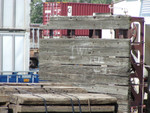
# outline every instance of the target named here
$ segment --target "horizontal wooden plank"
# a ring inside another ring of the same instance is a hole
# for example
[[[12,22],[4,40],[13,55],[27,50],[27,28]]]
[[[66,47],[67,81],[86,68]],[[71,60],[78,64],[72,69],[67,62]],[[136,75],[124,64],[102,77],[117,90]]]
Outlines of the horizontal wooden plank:
[[[100,74],[115,75],[121,75],[125,76],[124,75],[128,76],[129,75],[128,70],[129,72],[129,67],[125,66],[115,67],[116,66],[112,67],[108,67],[96,66],[92,66],[76,65],[54,65],[47,63],[48,64],[43,64],[39,65],[39,71],[40,69],[39,74],[42,70],[42,72],[48,72],[61,74],[62,73],[67,75],[68,74],[74,74],[89,75],[99,74],[100,76]],[[42,74],[41,76],[43,76]]]
[[[108,104],[112,104],[117,102],[117,99],[114,97],[102,94],[98,94],[84,93],[77,93],[79,94],[70,93],[72,94],[68,93],[57,93],[53,92],[55,93],[43,94],[13,94],[10,99],[10,102],[15,104],[19,103],[17,104],[36,105],[43,105],[43,99],[47,100],[46,101],[46,104],[53,105],[70,105],[71,103],[71,98],[73,102],[76,105],[78,105],[78,100],[80,100],[80,104],[83,105],[88,105],[88,100],[89,100],[91,105],[99,105]]]
[[[82,83],[78,84],[73,84],[84,89],[88,91],[89,92],[98,93],[102,94],[106,94],[114,96],[114,95],[118,95],[119,98],[121,96],[123,100],[125,99],[126,100],[128,98],[129,88],[128,86],[120,86],[114,85],[100,84],[95,84],[85,83]]]
[[[10,106],[9,104],[9,108],[14,110],[12,111],[20,112],[24,112],[28,113],[26,112],[32,113],[30,112],[34,113],[41,112],[45,112],[45,106],[27,106],[19,105],[19,106],[11,104]],[[97,112],[101,113],[99,112],[103,113],[106,112],[113,113],[115,109],[115,106],[113,105],[97,106],[90,106],[86,105],[88,106],[81,106],[82,113],[83,112]],[[62,112],[66,113],[70,113],[74,112],[72,110],[72,106],[47,106],[47,111],[49,112],[64,113]],[[80,112],[79,106],[74,106],[74,111],[76,112]]]
[[[72,59],[77,56],[96,56],[94,57],[99,56],[104,56],[108,57],[111,56],[116,57],[114,56],[121,57],[128,57],[130,56],[130,52],[129,49],[125,49],[111,48],[72,48],[74,49],[66,47],[65,48],[55,47],[51,47],[49,48],[43,48],[39,50],[40,54],[39,57],[40,57],[47,54],[49,57],[49,55],[56,56],[69,56],[70,58],[71,59]]]
[[[58,87],[60,86],[65,87],[75,87],[64,83],[60,83],[56,82],[57,83],[37,83],[39,84],[35,83],[0,83],[0,87],[8,87],[11,86],[11,87],[14,86],[18,87],[19,86],[40,86],[38,87],[44,86],[42,87],[46,86],[55,87],[53,86]],[[0,88],[0,89],[1,89],[2,88]]]
[[[40,27],[43,29],[129,29],[130,27],[130,19],[132,19],[128,16],[114,15],[110,15],[108,16],[83,16],[65,17],[67,16],[62,17],[58,16],[59,17],[51,17],[49,23],[47,25],[43,26]]]
[[[59,56],[55,56],[50,53],[42,52],[40,52],[40,58],[39,56],[40,64],[48,63],[53,64],[77,64],[92,65],[102,65],[117,66],[130,66],[130,62],[129,58],[116,58],[115,56],[113,57],[114,56],[110,57],[96,56],[65,56],[63,55]]]
[[[122,76],[118,75],[110,75],[94,74],[69,74],[59,73],[55,72],[57,73],[45,72],[40,72],[39,76],[40,80],[45,80],[51,82],[60,82],[73,84],[71,83],[81,83],[79,82],[83,83],[82,82],[88,83],[90,80],[90,84],[98,84],[96,83],[103,84],[108,84],[123,85],[128,85],[129,83],[129,77],[126,77],[126,75]]]
[[[87,46],[92,48],[97,47],[104,47],[117,48],[121,48],[119,49],[123,48],[128,49],[130,45],[130,40],[128,39],[89,39],[91,38],[85,39],[67,39],[62,38],[58,39],[40,39],[40,48],[46,48],[52,46],[62,47],[67,46],[72,46],[70,47],[79,46]]]
[[[55,91],[57,92],[64,93],[87,93],[87,91],[78,87],[74,87],[70,86],[71,87],[67,86],[41,86],[43,87],[39,86],[10,86],[12,87],[6,86],[0,86],[0,91],[4,93],[2,94],[5,94],[10,95],[16,93],[14,94],[19,94],[19,93],[23,94],[30,93],[41,93],[39,94],[44,93],[51,93]],[[0,101],[0,103],[5,102],[9,102],[9,96],[1,96],[3,97]]]

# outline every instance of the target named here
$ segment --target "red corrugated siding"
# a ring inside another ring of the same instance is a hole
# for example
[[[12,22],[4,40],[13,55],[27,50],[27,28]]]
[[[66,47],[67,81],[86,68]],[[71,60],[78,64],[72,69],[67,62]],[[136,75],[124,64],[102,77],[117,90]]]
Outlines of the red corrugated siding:
[[[68,6],[72,6],[72,16],[78,16],[89,15],[93,15],[93,13],[110,13],[109,4],[96,4],[80,3],[68,3],[58,2],[60,3],[56,2],[47,2],[43,3],[43,22],[44,26],[49,20],[49,16],[52,15],[56,15],[67,16],[68,11],[67,10]],[[89,34],[89,30],[75,30],[75,35],[78,36],[88,36]],[[67,30],[60,30],[60,34],[61,36],[65,35],[66,37],[67,33]],[[47,34],[47,30],[44,30],[43,33],[45,35],[50,33],[48,32]],[[51,13],[46,13],[46,10],[51,10]],[[59,8],[60,12],[58,14],[58,10]],[[58,32],[56,31],[58,30],[54,31],[54,32]],[[53,9],[52,7],[53,5]]]

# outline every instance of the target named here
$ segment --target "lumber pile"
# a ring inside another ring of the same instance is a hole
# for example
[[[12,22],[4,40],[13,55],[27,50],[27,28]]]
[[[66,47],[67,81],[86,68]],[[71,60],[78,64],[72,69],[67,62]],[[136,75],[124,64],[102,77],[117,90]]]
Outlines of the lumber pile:
[[[9,109],[12,109],[14,113],[29,112],[34,112],[36,113],[48,111],[46,112],[58,112],[58,113],[63,112],[67,112],[71,113],[74,109],[74,112],[80,112],[81,109],[83,111],[81,112],[103,112],[101,113],[107,112],[111,112],[113,113],[115,110],[116,98],[101,94],[90,94],[86,93],[78,94],[71,94],[59,93],[61,94],[56,93],[53,93],[49,94],[14,94],[11,99],[10,102],[13,103],[9,105]],[[79,107],[81,108],[80,110]]]
[[[66,113],[79,112],[100,112],[105,113],[103,112],[109,113],[113,113],[118,110],[117,109],[117,99],[114,97],[102,94],[89,93],[85,90],[74,86],[58,83],[40,83],[36,84],[32,83],[27,84],[13,83],[9,84],[5,83],[6,84],[0,84],[0,95],[1,93],[0,100],[0,113],[42,113],[47,112],[55,113],[53,112],[59,113],[68,112]]]
[[[41,39],[40,42],[40,49],[39,62],[40,62],[39,66],[40,70],[39,74],[39,78],[48,82],[57,82],[69,84],[86,89],[88,92],[92,92],[111,95],[116,97],[119,105],[119,113],[125,113],[129,112],[129,108],[130,104],[129,103],[130,99],[128,94],[130,94],[129,83],[129,78],[130,72],[129,74],[130,64],[130,40],[126,39]]]

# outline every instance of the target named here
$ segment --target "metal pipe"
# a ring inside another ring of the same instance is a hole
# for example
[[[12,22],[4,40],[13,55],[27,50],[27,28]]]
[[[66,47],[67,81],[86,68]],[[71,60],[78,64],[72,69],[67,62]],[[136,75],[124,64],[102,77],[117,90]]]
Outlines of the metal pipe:
[[[15,35],[12,35],[12,39],[13,37],[12,42],[12,54],[13,52],[12,57],[12,70],[15,71]]]
[[[0,75],[4,74],[1,72],[3,69],[3,38],[1,34],[0,37]]]
[[[12,21],[13,25],[12,25],[15,29],[16,23],[16,0],[13,0],[13,16]]]
[[[3,16],[4,8],[4,0],[0,0],[0,26],[2,29],[3,25],[3,18],[4,14]]]

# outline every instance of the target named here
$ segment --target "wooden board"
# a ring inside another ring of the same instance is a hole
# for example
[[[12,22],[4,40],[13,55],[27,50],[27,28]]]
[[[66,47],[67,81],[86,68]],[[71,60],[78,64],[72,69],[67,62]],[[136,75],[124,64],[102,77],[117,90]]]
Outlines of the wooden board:
[[[78,104],[78,100],[79,100],[81,105],[88,105],[88,101],[90,101],[90,104],[93,105],[111,104],[115,104],[117,101],[118,100],[114,97],[102,94],[98,94],[84,93],[73,94],[67,93],[57,93],[53,92],[55,93],[45,94],[13,94],[10,99],[10,102],[16,104],[31,105],[29,104],[34,105],[43,105],[43,99],[45,99],[47,104],[52,105],[70,105],[71,103],[71,98],[74,104]]]
[[[118,48],[124,48],[128,49],[129,47],[130,40],[128,39],[89,39],[91,38],[83,39],[74,39],[70,38],[72,39],[65,38],[67,39],[61,38],[63,39],[59,38],[61,39],[40,39],[40,49],[43,48],[54,46],[60,47],[69,46],[82,46],[97,47],[103,47]]]
[[[44,94],[51,93],[55,91],[62,93],[87,93],[87,91],[78,87],[66,86],[41,86],[43,87],[36,85],[38,86],[0,86],[0,92],[7,95],[8,96],[2,96],[2,100],[1,98],[0,103],[2,102],[6,102],[4,101],[8,102],[9,100],[9,95],[13,94],[16,93],[14,94],[18,94],[22,93],[20,94],[33,93],[37,93],[42,94],[42,93]]]
[[[39,60],[43,61],[42,62],[40,65],[41,67],[41,64],[49,64],[47,63],[52,64],[71,64],[69,65],[73,64],[71,65],[75,64],[78,65],[76,64],[89,65],[102,65],[117,66],[125,66],[129,64],[128,61],[129,63],[129,58],[116,58],[115,56],[110,57],[92,56],[66,56],[60,55],[62,56],[52,55],[51,53],[43,52],[43,51],[39,54],[42,54],[42,56],[40,56]]]
[[[90,75],[100,74],[113,75],[121,75],[119,76],[123,75],[122,76],[126,75],[127,77],[126,73],[127,74],[129,70],[129,68],[125,66],[116,67],[118,66],[110,67],[108,67],[104,65],[105,66],[91,66],[75,65],[56,65],[58,64],[53,65],[49,64],[49,65],[47,64],[43,64],[45,65],[40,65],[40,69],[42,69],[39,71],[45,71],[53,73],[57,73],[60,74],[58,73],[69,74],[75,74]],[[42,76],[44,76],[43,74]]]
[[[61,86],[73,87],[74,86],[63,83],[60,83],[56,82],[57,83],[0,83],[0,86],[4,87],[7,86],[5,87],[9,86],[7,87],[12,86],[10,87],[14,86],[18,87],[19,86],[40,86],[38,87],[47,86],[54,86],[52,87],[56,86],[54,87]]]
[[[86,73],[84,74],[75,74],[59,73],[43,72],[42,73],[41,71],[40,76],[39,78],[50,82],[57,82],[66,83],[70,84],[77,83],[79,84],[83,82],[84,83],[88,83],[90,80],[90,84],[98,84],[113,85],[120,85],[120,86],[124,85],[128,85],[129,80],[130,79],[125,76],[127,75],[122,76],[124,75],[110,75],[100,74],[96,74],[86,75]]]
[[[9,107],[11,110],[12,108],[14,112],[12,113],[25,112],[34,113],[41,112],[45,112],[45,106],[28,106],[18,105],[20,106],[14,105],[10,105]],[[85,113],[90,112],[94,112],[103,113],[105,112],[114,113],[115,109],[115,106],[113,105],[97,106],[90,106],[86,105],[88,106],[81,106],[82,113],[83,112],[87,112]],[[47,106],[47,111],[50,112],[63,113],[67,113],[65,112],[70,113],[74,112],[72,110],[72,106]],[[74,106],[74,111],[79,113],[80,111],[79,106]]]
[[[41,29],[129,29],[130,27],[130,21],[131,17],[127,16],[123,16],[119,15],[118,16],[114,15],[110,15],[108,16],[83,16],[69,17],[63,16],[65,17],[59,17],[61,16],[55,17],[51,17],[49,23],[47,25],[43,26],[41,26]]]

